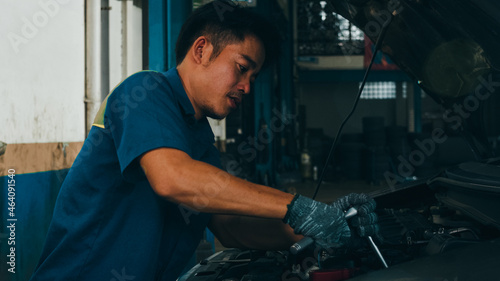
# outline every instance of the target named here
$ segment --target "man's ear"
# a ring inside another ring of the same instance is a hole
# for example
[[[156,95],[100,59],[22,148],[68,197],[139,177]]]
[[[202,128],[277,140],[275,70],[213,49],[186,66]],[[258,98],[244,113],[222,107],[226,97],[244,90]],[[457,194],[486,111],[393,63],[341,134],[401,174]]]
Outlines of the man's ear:
[[[194,42],[192,46],[191,52],[193,59],[196,64],[200,64],[204,65],[208,63],[210,59],[210,58],[213,48],[208,39],[204,36],[199,36]]]

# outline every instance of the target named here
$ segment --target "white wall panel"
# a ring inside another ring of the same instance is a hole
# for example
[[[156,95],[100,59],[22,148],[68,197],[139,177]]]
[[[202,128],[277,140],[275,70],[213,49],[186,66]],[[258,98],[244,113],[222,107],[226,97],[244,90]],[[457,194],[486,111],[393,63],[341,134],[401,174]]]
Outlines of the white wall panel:
[[[127,1],[127,31],[128,29],[127,44],[128,48],[127,57],[128,64],[127,65],[127,74],[130,75],[137,72],[142,70],[143,65],[142,52],[142,8],[133,5],[131,1]]]
[[[84,86],[85,77],[84,14],[84,0],[50,0],[28,1],[4,0],[0,2],[0,62],[0,118],[2,125],[0,132],[0,140],[7,143],[64,142],[82,141],[85,137]]]
[[[110,86],[111,90],[128,76],[142,70],[142,9],[133,5],[133,1],[126,1],[110,0],[109,4],[111,8],[109,16],[109,31],[110,37],[109,41],[110,53]]]
[[[117,85],[125,78],[122,72],[122,52],[124,51],[122,45],[122,19],[121,17],[122,1],[110,0],[108,5],[112,8],[109,12],[109,41],[110,79],[110,91]]]

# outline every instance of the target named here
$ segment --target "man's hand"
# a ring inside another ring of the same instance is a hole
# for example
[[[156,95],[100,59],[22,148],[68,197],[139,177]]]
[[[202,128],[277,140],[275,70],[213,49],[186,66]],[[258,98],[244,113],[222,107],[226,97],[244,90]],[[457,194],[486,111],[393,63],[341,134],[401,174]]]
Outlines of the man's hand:
[[[374,212],[376,205],[375,200],[365,194],[358,194],[352,193],[340,198],[331,204],[331,205],[336,207],[342,210],[346,210],[353,206],[358,212],[357,215],[350,219],[350,224],[355,228],[357,233],[360,237],[373,236],[378,237],[379,227],[377,223],[378,219],[377,215]]]
[[[315,239],[316,244],[324,248],[334,247],[338,247],[348,242],[351,236],[350,230],[344,215],[344,210],[338,206],[334,205],[328,205],[303,196],[297,195],[288,206],[288,211],[284,219],[294,230],[295,234],[301,234]]]

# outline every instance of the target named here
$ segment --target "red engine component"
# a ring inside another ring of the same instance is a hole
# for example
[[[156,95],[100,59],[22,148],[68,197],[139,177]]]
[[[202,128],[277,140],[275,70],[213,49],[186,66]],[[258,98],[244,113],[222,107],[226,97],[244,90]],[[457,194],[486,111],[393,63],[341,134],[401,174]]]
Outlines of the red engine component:
[[[310,281],[339,281],[346,280],[352,277],[354,273],[355,269],[350,269],[346,268],[344,269],[339,269],[321,270],[313,271],[309,273],[310,279]]]

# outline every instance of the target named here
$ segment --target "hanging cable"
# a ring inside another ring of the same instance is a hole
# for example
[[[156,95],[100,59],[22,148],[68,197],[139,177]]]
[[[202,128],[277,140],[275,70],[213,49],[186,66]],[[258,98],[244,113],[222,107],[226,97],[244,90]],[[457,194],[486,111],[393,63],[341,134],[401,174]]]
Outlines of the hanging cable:
[[[317,185],[312,199],[316,198],[318,192],[327,168],[328,164],[333,157],[334,152],[339,138],[344,127],[347,122],[353,114],[356,108],[359,101],[371,69],[377,54],[381,47],[382,42],[385,37],[387,30],[391,23],[394,16],[392,13],[389,18],[384,23],[375,45],[374,51],[369,65],[365,73],[356,98],[353,105],[351,110],[341,124],[338,130],[328,154],[326,162],[319,177]]]

